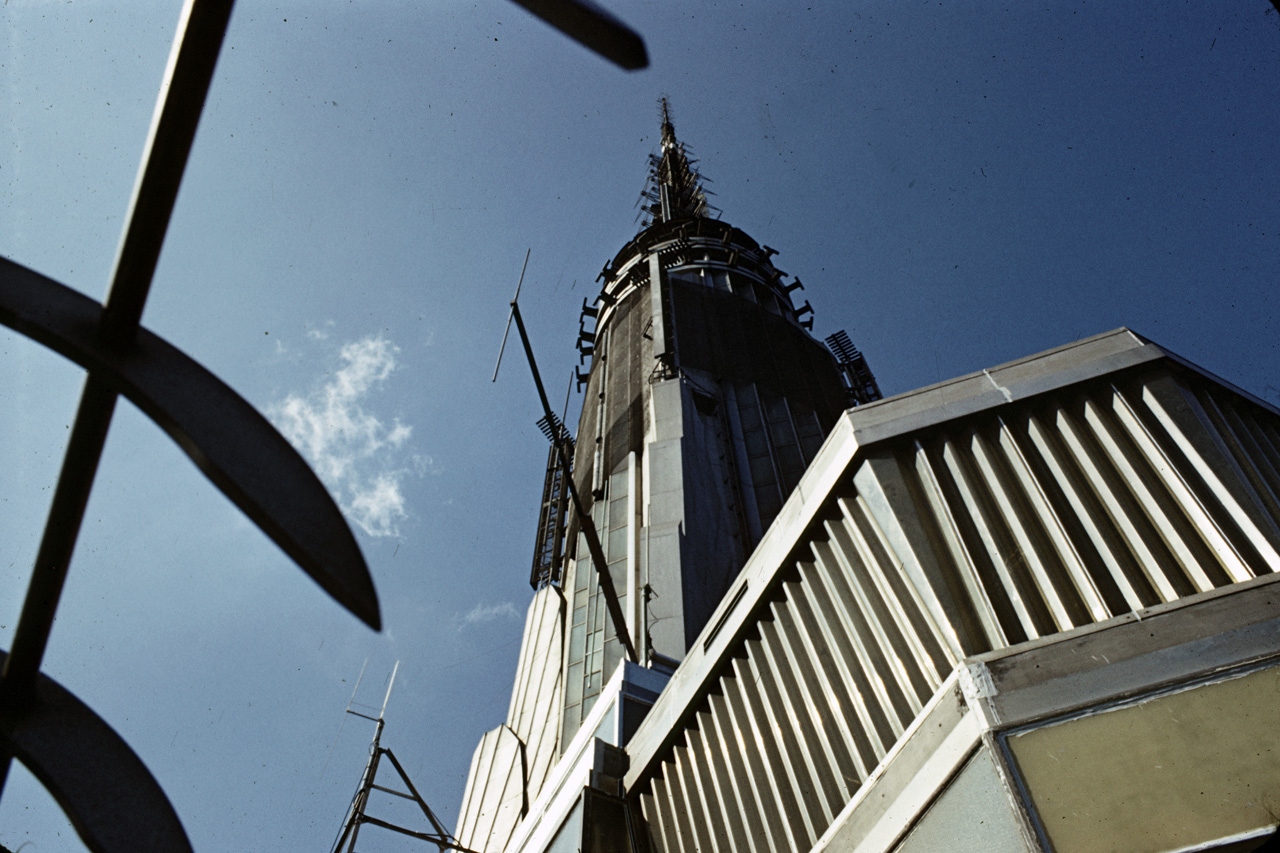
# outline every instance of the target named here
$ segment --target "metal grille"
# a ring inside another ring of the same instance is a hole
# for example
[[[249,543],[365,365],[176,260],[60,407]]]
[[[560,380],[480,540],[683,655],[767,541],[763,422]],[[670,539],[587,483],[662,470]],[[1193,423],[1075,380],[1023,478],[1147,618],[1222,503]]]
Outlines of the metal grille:
[[[700,838],[699,850],[808,850],[945,678],[956,660],[900,570],[887,560],[885,542],[865,502],[855,497],[837,502],[841,514],[824,522],[802,558],[791,565],[748,635],[738,645],[690,727],[686,729],[640,802],[660,850],[685,850],[679,839]]]
[[[682,725],[630,791],[641,804],[656,851],[800,851],[809,849],[897,741],[959,659],[1265,574],[1280,565],[1280,417],[1217,384],[1165,361],[1157,369],[1063,389],[862,447],[784,563],[764,579],[768,589],[685,711]]]
[[[920,533],[936,541],[926,573],[936,576],[931,586],[946,587],[955,608],[947,612],[970,654],[1062,631],[1249,578],[1280,565],[1278,434],[1275,418],[1228,392],[1162,372],[1010,408],[963,429],[939,431],[895,452],[896,476],[910,502],[901,504],[919,519]]]
[[[562,579],[563,548],[569,496],[559,461],[557,448],[554,443],[549,451],[540,513],[535,539],[535,547],[530,582],[535,591],[548,583],[559,585]],[[568,448],[573,448],[572,438],[565,439]],[[561,424],[558,430],[565,430]]]

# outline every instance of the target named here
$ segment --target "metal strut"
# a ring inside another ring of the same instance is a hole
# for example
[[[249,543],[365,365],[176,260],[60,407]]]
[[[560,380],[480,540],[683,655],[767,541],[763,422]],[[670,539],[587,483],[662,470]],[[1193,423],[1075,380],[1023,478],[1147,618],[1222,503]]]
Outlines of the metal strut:
[[[496,379],[511,323],[515,322],[533,377],[544,413],[542,423],[548,425],[543,429],[552,443],[560,468],[561,479],[566,486],[582,529],[614,629],[615,634],[625,649],[629,661],[638,663],[639,659],[629,633],[621,606],[594,523],[583,505],[571,473],[571,440],[551,409],[518,305],[518,298],[529,256],[527,252],[515,296],[510,303],[511,310],[494,374]]]
[[[566,485],[587,542],[588,548],[616,635],[624,647],[629,661],[638,663],[638,657],[626,626],[626,622],[595,526],[589,514],[584,507],[571,474],[571,467],[565,430],[561,430],[553,441],[559,461],[562,477]],[[554,423],[555,417],[550,407],[526,330],[517,303],[514,299],[511,303],[511,316],[515,322],[530,366],[547,422]]]
[[[401,764],[389,748],[380,747],[380,738],[385,724],[384,713],[398,669],[398,662],[393,670],[381,710],[376,718],[352,710],[349,703],[346,713],[373,721],[376,726],[367,762],[358,788],[348,809],[343,828],[331,848],[330,853],[339,853],[346,842],[345,853],[353,853],[359,831],[364,824],[369,824],[434,844],[442,851],[454,850],[475,853],[458,843],[456,839],[443,825],[418,792]],[[432,827],[432,832],[413,830],[369,815],[367,811],[371,794],[375,790],[413,801],[417,804]],[[382,756],[387,756],[409,793],[375,784],[376,776]],[[360,684],[357,678],[356,690]]]

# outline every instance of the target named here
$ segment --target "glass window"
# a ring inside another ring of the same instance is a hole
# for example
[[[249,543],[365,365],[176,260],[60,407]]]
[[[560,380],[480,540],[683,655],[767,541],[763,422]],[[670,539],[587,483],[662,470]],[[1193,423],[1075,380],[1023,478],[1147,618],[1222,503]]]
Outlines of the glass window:
[[[568,670],[565,687],[566,691],[566,705],[577,705],[582,701],[584,683],[583,679],[584,665],[580,660],[578,663],[571,664]]]
[[[681,269],[672,269],[667,271],[667,278],[669,282],[676,282],[702,286],[704,283],[701,269],[693,268],[685,268]]]
[[[628,538],[630,531],[629,526],[623,525],[610,530],[608,540],[608,545],[607,558],[612,562],[620,559],[624,559],[627,553]]]
[[[756,299],[754,291],[754,283],[751,279],[736,274],[731,277],[733,292],[740,297],[754,303]]]

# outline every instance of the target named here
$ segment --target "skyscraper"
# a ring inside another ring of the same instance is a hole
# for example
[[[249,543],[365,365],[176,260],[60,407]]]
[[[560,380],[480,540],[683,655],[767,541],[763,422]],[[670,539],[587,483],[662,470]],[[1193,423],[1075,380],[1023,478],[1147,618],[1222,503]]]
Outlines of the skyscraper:
[[[612,594],[639,664],[665,677],[679,664],[846,407],[881,396],[865,360],[842,332],[825,347],[811,336],[812,306],[795,301],[804,284],[773,265],[774,250],[713,215],[701,177],[685,145],[677,138],[668,102],[660,103],[661,151],[651,156],[640,231],[600,272],[601,290],[593,305],[584,302],[578,349],[588,371],[578,373],[585,395],[576,437],[572,477],[598,535],[609,579],[602,585],[581,520],[570,516],[554,457],[549,462],[532,582],[536,591],[508,727],[489,733],[490,748],[515,737],[525,755],[526,775],[538,778],[554,755],[571,741],[627,651],[609,615]]]
[[[600,295],[583,319],[594,313],[594,329],[580,335],[581,351],[591,362],[577,434],[574,480],[591,510],[640,662],[669,671],[683,656],[816,453],[830,427],[855,397],[879,396],[872,381],[854,391],[836,358],[809,334],[811,309],[807,301],[797,308],[791,295],[803,286],[772,264],[773,250],[710,214],[707,198],[684,145],[677,140],[665,99],[662,104],[661,152],[652,159],[642,231],[603,269]],[[563,578],[565,590],[573,592],[568,624],[565,736],[571,735],[601,684],[622,657],[622,645],[613,639],[584,540],[578,542]],[[582,525],[570,520],[570,538]]]
[[[653,160],[645,228],[606,266],[597,305],[585,306],[580,348],[591,360],[572,476],[591,519],[568,519],[560,480],[548,475],[529,616],[507,723],[485,735],[474,758],[457,834],[464,847],[487,851],[973,851],[1254,850],[1275,831],[1280,805],[1280,704],[1273,701],[1280,674],[1280,412],[1124,328],[885,400],[846,336],[814,342],[768,247],[707,214],[706,197],[663,103],[663,151]]]

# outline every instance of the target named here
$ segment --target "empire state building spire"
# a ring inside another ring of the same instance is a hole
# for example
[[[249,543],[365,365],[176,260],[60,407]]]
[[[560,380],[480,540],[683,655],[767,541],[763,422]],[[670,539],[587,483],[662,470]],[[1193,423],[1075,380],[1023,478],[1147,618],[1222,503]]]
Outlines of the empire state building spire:
[[[812,336],[813,308],[792,298],[804,285],[773,265],[776,252],[717,216],[687,149],[677,138],[666,99],[660,102],[661,151],[651,156],[642,229],[605,264],[596,301],[583,304],[577,341],[583,402],[574,440],[571,471],[548,464],[530,582],[534,589],[508,721],[486,734],[476,752],[456,836],[464,847],[485,852],[550,850],[529,839],[562,823],[560,816],[541,824],[537,804],[560,790],[563,768],[580,766],[583,744],[609,737],[623,744],[648,703],[688,654],[703,655],[708,645],[697,640],[773,523],[849,404],[879,397],[864,359],[846,335],[831,351]],[[570,481],[582,513],[570,515],[563,497]],[[573,839],[584,850],[635,849],[610,841],[594,848]],[[624,702],[617,698],[617,678],[636,688]],[[609,724],[603,723],[598,702],[607,703]]]
[[[704,180],[694,167],[696,160],[690,160],[687,149],[676,137],[670,114],[669,103],[665,97],[660,100],[661,124],[661,154],[650,156],[650,170],[644,196],[648,202],[644,208],[645,217],[642,227],[661,222],[707,217],[713,209],[707,202],[707,192],[702,185]]]

